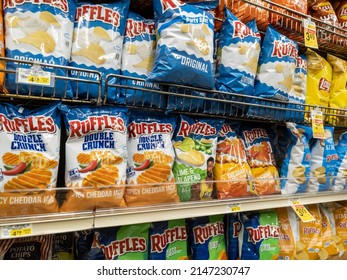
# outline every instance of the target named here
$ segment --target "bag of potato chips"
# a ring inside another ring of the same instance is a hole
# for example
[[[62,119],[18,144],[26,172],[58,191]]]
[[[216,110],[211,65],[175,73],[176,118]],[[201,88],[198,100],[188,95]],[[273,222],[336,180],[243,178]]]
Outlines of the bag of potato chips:
[[[340,137],[338,144],[335,147],[339,158],[335,168],[335,172],[336,176],[332,185],[332,190],[336,191],[340,191],[346,189],[347,185],[347,132],[341,134]]]
[[[52,260],[73,260],[75,259],[74,254],[74,242],[75,234],[74,232],[70,232],[68,233],[61,233],[53,234],[52,256]]]
[[[227,230],[226,232],[227,254],[229,260],[235,260],[239,259],[239,233],[241,230],[241,222],[240,222],[238,213],[230,213],[224,216],[226,221],[225,224]]]
[[[294,232],[297,232],[296,225],[296,219],[294,211],[290,208],[279,208],[276,209],[278,217],[279,229],[279,239],[278,243],[279,247],[279,251],[278,260],[293,260],[294,258],[295,249]]]
[[[347,251],[347,206],[340,203],[335,203],[335,204],[332,210],[335,223],[336,233],[336,238],[334,235],[334,239],[335,243],[340,251],[341,252]]]

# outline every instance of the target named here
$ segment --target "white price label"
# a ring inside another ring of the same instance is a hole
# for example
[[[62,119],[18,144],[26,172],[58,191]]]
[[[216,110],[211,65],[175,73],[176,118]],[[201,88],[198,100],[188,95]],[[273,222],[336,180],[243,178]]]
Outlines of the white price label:
[[[18,224],[20,225],[16,225],[2,226],[1,229],[1,235],[0,235],[2,239],[12,238],[17,237],[21,237],[28,236],[32,234],[32,224]]]
[[[26,84],[37,85],[44,86],[53,87],[54,85],[53,77],[51,72],[43,71],[40,67],[34,66],[32,68],[28,69],[22,68],[18,68],[17,71],[17,83]]]
[[[231,204],[227,205],[227,212],[231,213],[235,213],[240,212],[242,211],[241,204],[239,203],[234,203],[236,204]]]

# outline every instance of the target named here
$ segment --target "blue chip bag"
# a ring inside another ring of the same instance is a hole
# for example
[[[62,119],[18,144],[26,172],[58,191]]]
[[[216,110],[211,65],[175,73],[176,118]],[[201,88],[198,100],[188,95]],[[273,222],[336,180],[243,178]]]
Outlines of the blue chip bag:
[[[266,210],[268,211],[256,212],[258,211],[250,212],[244,212],[240,213],[240,220],[242,224],[240,232],[240,244],[241,260],[273,260],[278,258],[279,252],[279,226],[277,213],[273,210]]]
[[[256,77],[254,95],[261,97],[281,100],[288,101],[288,96],[292,89],[294,78],[294,73],[296,65],[296,58],[298,54],[298,48],[297,43],[289,39],[285,36],[277,32],[273,27],[269,25],[262,44],[259,62],[258,72]]]
[[[216,73],[216,86],[218,90],[226,91],[251,95],[253,94],[254,82],[256,74],[260,49],[260,44],[261,38],[254,20],[247,25],[243,23],[227,9],[225,9],[226,17],[219,35],[218,55]]]
[[[103,86],[101,92],[103,93],[105,79],[108,74],[120,74],[123,39],[126,26],[126,20],[130,4],[129,0],[121,0],[111,4],[101,4],[79,3],[76,12],[74,27],[74,35],[72,49],[70,66],[100,71],[102,75]],[[89,84],[72,82],[72,86],[74,93],[78,92],[78,97],[87,97],[91,99],[97,99],[99,88],[97,84]],[[91,75],[86,72],[81,72],[71,71],[72,78],[84,78],[89,80],[98,81],[99,77]],[[107,99],[111,102],[116,101],[115,87],[110,87],[107,93]],[[115,84],[115,78],[108,80],[108,84]]]
[[[241,222],[240,222],[238,213],[231,213],[227,215],[226,214],[225,220],[226,218],[226,225],[227,229],[226,234],[227,251],[228,259],[231,260],[235,260],[239,259],[239,233],[241,229]]]
[[[334,133],[334,127],[329,126],[325,126],[325,139],[315,139],[311,146],[311,154],[310,177],[308,192],[316,192],[327,191],[331,189],[333,184],[333,178],[336,174],[336,166],[338,165],[339,157],[335,149],[334,141],[333,137]]]
[[[206,93],[201,91],[196,91],[185,88],[177,87],[171,87],[170,86],[169,91],[174,93],[187,95],[185,96],[187,97],[183,97],[175,95],[170,95],[168,96],[168,100],[167,109],[170,110],[174,110],[190,112],[203,112],[204,108],[205,101],[204,97],[206,96]],[[196,96],[196,98],[194,97],[189,97],[192,96]]]
[[[70,58],[73,29],[73,23],[76,7],[76,0],[51,1],[31,1],[4,1],[3,5],[6,34],[5,35],[6,57],[25,61],[45,63],[61,66],[67,66]],[[18,85],[18,93],[22,95],[40,95],[52,97],[58,97],[69,98],[73,97],[70,82],[59,79],[58,76],[67,76],[68,74],[65,69],[45,67],[42,70],[54,73],[57,77],[53,87],[36,85],[18,84],[16,82],[16,74],[7,73],[5,83],[7,90],[11,93],[16,93]],[[18,70],[18,64],[14,62],[7,62],[7,70]],[[29,64],[20,64],[20,68],[27,69],[31,67]]]
[[[213,89],[214,85],[213,53],[214,41],[214,18],[208,11],[200,9],[196,6],[187,4],[178,0],[154,0],[153,3],[158,37],[156,55],[152,72],[148,77],[148,81],[180,84],[209,89]]]
[[[337,191],[343,190],[346,189],[347,185],[346,177],[347,173],[347,132],[343,132],[340,136],[338,144],[335,146],[336,150],[337,153],[339,157],[335,172],[336,173],[336,177],[333,184],[332,189],[332,190]]]
[[[127,20],[123,46],[122,57],[121,74],[125,76],[141,79],[146,79],[152,70],[154,61],[156,46],[156,33],[154,20],[146,19],[139,15],[130,11]],[[150,83],[129,79],[121,79],[121,84],[130,87],[136,87],[136,90],[130,88],[122,89],[121,97],[125,97],[125,103],[129,105],[150,106],[157,108],[164,108],[166,104],[166,96],[146,91],[146,89],[160,90],[160,86],[155,83]]]
[[[192,260],[227,260],[225,235],[224,215],[217,215],[213,216],[199,217],[187,219],[188,230],[188,234],[192,253]]]
[[[301,125],[293,123],[286,123],[287,128],[290,139],[290,142],[286,149],[285,155],[280,172],[280,176],[282,177],[281,184],[281,194],[289,194],[306,192],[308,185],[308,178],[310,175],[310,164],[311,154],[310,150],[309,143],[312,137],[312,128],[308,126]]]

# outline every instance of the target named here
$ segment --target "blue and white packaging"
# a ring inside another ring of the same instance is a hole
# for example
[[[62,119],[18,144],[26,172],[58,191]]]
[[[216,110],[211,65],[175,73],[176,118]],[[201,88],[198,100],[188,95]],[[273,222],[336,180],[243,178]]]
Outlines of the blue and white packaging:
[[[171,86],[173,87],[169,87],[169,91],[173,93],[186,95],[186,97],[179,96],[175,95],[169,95],[168,98],[167,109],[170,110],[175,110],[189,112],[203,112],[204,108],[205,100],[206,93],[202,91],[196,91],[181,87],[177,87]],[[191,97],[191,96],[195,96],[196,97]]]
[[[44,63],[61,66],[67,66],[70,58],[73,29],[73,23],[76,7],[76,0],[46,1],[27,0],[25,1],[3,1],[5,31],[6,57],[26,61]],[[39,95],[69,98],[73,97],[70,82],[56,78],[54,87],[43,86],[39,85],[18,84],[18,93],[22,95],[28,95],[30,91],[32,95]],[[5,82],[5,86],[10,93],[17,93],[16,74],[8,73]],[[65,69],[46,67],[42,70],[54,73],[57,76],[67,76]],[[7,62],[7,70],[18,70],[18,64],[14,62]],[[28,64],[21,64],[20,68],[28,69],[32,66]]]
[[[336,177],[333,184],[332,189],[332,190],[336,191],[340,191],[346,189],[347,185],[347,132],[343,132],[340,136],[338,144],[335,146],[336,150],[337,153],[339,157],[335,172],[336,172]]]
[[[292,89],[294,78],[294,74],[296,66],[296,58],[298,55],[298,48],[297,43],[276,31],[271,25],[269,25],[263,41],[260,54],[258,72],[256,78],[254,96],[280,100],[284,101],[288,101],[288,96]]]
[[[122,0],[109,4],[103,4],[79,3],[76,12],[74,26],[74,35],[72,47],[70,66],[86,69],[100,71],[102,75],[102,94],[104,86],[105,79],[108,74],[120,74],[122,51],[124,34],[126,26],[126,20],[130,4],[129,0]],[[97,99],[99,89],[98,84],[88,84],[81,82],[72,82],[72,87],[75,94],[78,90],[78,96],[82,98]],[[71,71],[72,78],[80,78],[94,81],[98,81],[99,75],[92,75],[86,72],[79,72]],[[111,102],[116,101],[116,89],[113,87],[109,87],[107,100]],[[108,80],[108,84],[112,85],[116,83],[116,79],[112,78]]]
[[[225,9],[226,17],[219,35],[218,53],[216,73],[216,86],[218,90],[251,95],[253,94],[254,84],[260,51],[260,44],[261,38],[256,25],[255,20],[250,21],[247,25],[243,23],[227,9]]]
[[[301,193],[306,192],[308,186],[308,182],[310,174],[310,164],[311,154],[310,150],[309,143],[312,137],[312,129],[311,127],[288,122],[286,125],[290,139],[290,142],[285,151],[285,156],[281,168],[280,173],[281,179],[281,193],[286,194]]]
[[[214,19],[211,13],[196,6],[184,3],[178,0],[153,0],[157,32],[157,49],[152,73],[148,76],[148,81],[153,82],[172,83],[210,89],[214,89],[214,69],[213,64],[214,30]]]

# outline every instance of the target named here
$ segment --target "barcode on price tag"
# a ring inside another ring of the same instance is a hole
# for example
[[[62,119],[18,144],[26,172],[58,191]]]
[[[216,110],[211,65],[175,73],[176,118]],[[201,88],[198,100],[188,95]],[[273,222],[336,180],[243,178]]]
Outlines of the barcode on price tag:
[[[17,83],[26,84],[45,86],[49,87],[53,87],[54,85],[54,79],[51,72],[45,71],[44,72],[41,68],[37,66],[33,66],[32,68],[28,69],[22,68],[18,68],[16,77],[17,79]]]
[[[18,237],[22,237],[31,235],[32,233],[32,224],[22,224],[18,225],[14,225],[2,226],[1,229],[1,233],[0,235],[2,239]]]
[[[306,208],[299,200],[300,199],[291,199],[289,202],[292,208],[298,216],[303,222],[308,222],[315,221],[315,219]]]
[[[242,211],[241,204],[239,203],[233,203],[235,204],[231,204],[227,205],[227,212],[232,213],[240,212]]]

